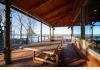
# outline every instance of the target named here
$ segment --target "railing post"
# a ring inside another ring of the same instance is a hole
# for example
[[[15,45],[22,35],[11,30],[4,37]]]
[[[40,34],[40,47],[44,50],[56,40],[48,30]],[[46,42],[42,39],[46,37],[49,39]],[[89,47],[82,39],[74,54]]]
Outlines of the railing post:
[[[38,43],[39,41],[39,35],[38,37]]]
[[[44,42],[45,40],[45,35],[44,37]]]
[[[5,62],[6,64],[10,64],[11,62],[11,55],[10,42],[10,23],[11,25],[10,18],[10,12],[11,0],[5,0],[5,22],[4,26],[5,24],[4,29],[4,56]]]

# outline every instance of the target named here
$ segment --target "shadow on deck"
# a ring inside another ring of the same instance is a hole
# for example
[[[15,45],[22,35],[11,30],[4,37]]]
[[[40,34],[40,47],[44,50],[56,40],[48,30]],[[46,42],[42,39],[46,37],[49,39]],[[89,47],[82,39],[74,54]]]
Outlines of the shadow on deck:
[[[82,52],[76,47],[72,44],[68,44],[67,47],[66,47],[62,49],[60,57],[61,57],[61,61],[60,66],[64,66],[73,67],[77,67],[75,66],[79,67],[84,65],[85,63],[86,65],[86,56],[82,54]]]

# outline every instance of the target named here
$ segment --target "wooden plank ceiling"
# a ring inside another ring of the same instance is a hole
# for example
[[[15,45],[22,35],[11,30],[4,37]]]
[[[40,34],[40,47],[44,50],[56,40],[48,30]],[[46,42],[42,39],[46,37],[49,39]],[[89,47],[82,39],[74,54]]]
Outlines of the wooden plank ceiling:
[[[88,5],[88,13],[89,11],[88,16],[89,21],[100,22],[100,0],[96,0],[95,2],[95,0],[91,0]]]
[[[43,22],[44,22],[49,25],[56,27],[61,26],[70,26],[76,24],[72,22],[73,19],[75,15],[74,11],[75,13],[76,11],[76,6],[77,8],[81,6],[78,6],[82,4],[80,2],[84,0],[13,0],[11,1],[13,6],[16,7],[16,8],[28,13],[32,16],[33,16],[39,19]]]

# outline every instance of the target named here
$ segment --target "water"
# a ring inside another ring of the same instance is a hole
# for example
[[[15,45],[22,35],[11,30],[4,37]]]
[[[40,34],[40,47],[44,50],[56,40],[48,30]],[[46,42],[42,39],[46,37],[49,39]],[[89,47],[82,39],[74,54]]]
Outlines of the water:
[[[20,36],[21,35],[14,35],[16,36],[12,36],[11,41],[11,45],[17,46],[15,47],[18,47],[20,45],[27,44],[27,42],[26,43],[27,39],[27,36],[25,35],[21,37],[23,37],[21,41]],[[39,35],[35,36],[33,36],[29,38],[29,42],[28,43],[32,43],[41,41],[41,36]],[[70,40],[71,39],[71,35],[61,34],[55,34],[55,36],[63,36],[66,41],[67,39]],[[43,41],[47,41],[49,39],[49,35],[45,35],[47,34],[43,35],[42,40]],[[100,40],[100,35],[96,35],[93,37],[97,40]],[[80,40],[80,35],[78,34],[73,35],[78,39],[76,40]],[[86,35],[87,38],[85,39],[90,39],[91,37],[91,35]],[[12,47],[13,47],[13,46],[12,46]]]
[[[34,36],[30,37],[30,40],[28,41],[33,42],[37,42],[41,41],[41,36]],[[49,35],[44,36],[42,37],[42,41],[48,40],[49,39]]]
[[[40,35],[36,35],[38,36],[33,36],[29,38],[29,42],[32,43],[33,42],[37,42],[41,41],[41,37]],[[55,34],[55,36],[63,36],[65,40],[67,39],[71,39],[71,35],[69,34],[70,35],[66,34],[68,35],[64,34]],[[43,38],[42,36],[42,41],[44,41],[49,39],[49,35],[45,34],[43,36],[42,34]],[[96,35],[94,35],[94,39],[99,40],[100,40],[100,35],[98,34]],[[74,35],[77,39],[78,41],[80,38],[80,34],[74,34]],[[20,35],[17,35],[13,36],[13,38],[15,38],[20,39]],[[87,33],[86,38],[87,39],[91,39],[91,35],[88,35]],[[23,38],[27,38],[28,37],[24,35]]]

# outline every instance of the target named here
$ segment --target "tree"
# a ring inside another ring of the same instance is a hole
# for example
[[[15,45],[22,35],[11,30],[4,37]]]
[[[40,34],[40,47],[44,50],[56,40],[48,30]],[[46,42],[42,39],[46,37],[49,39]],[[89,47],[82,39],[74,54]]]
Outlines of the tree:
[[[20,28],[20,39],[22,39],[22,36],[23,32],[22,34],[24,27],[26,31],[26,34],[27,38],[33,37],[31,36],[35,34],[35,33],[32,26],[34,26],[34,24],[32,23],[34,23],[33,19],[28,16],[25,15],[17,11],[13,10],[12,12],[13,16],[13,18],[17,20],[20,25],[19,30]]]

